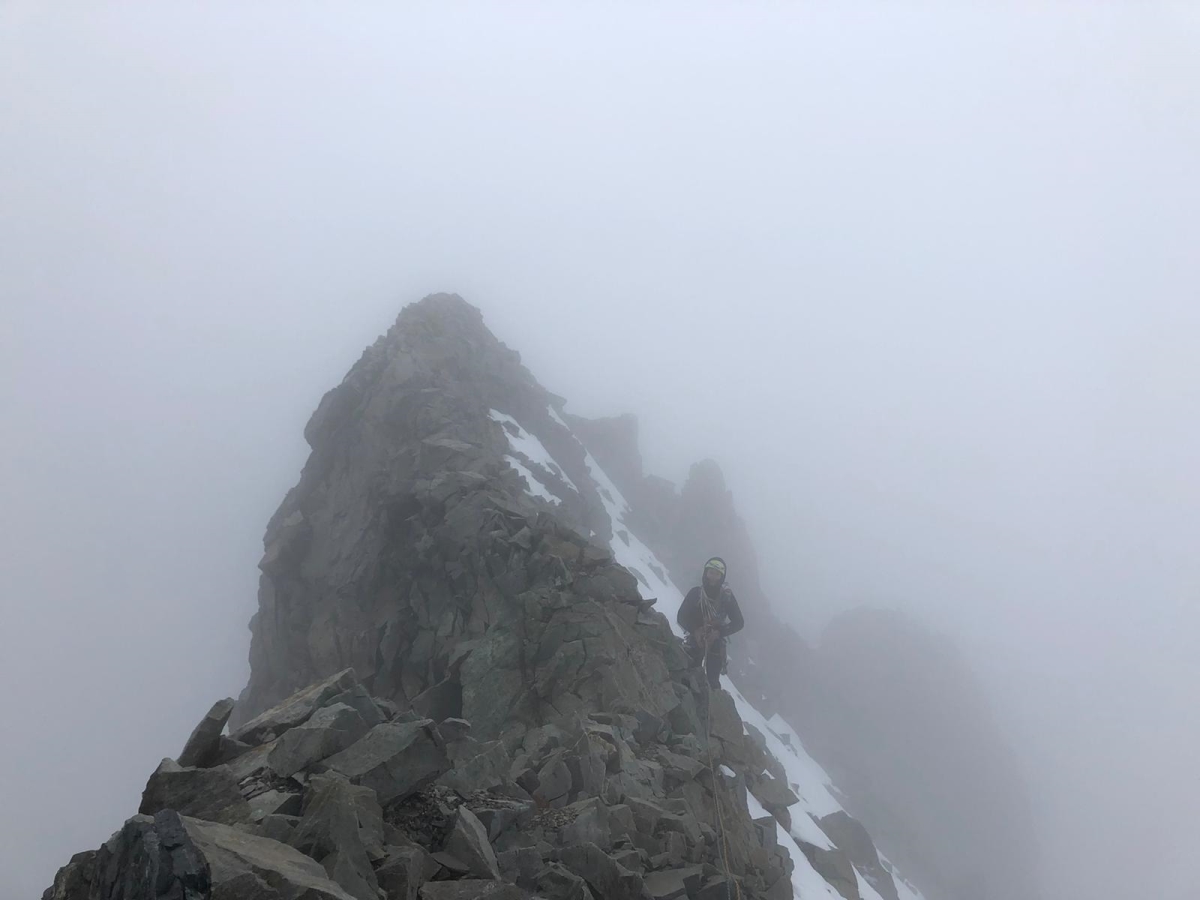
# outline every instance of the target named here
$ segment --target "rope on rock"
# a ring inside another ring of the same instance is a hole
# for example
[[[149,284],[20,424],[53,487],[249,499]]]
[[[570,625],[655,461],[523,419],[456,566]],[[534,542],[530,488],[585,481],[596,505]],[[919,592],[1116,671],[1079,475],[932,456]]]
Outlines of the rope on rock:
[[[713,688],[707,684],[708,689],[705,695],[705,745],[715,804],[717,829],[721,845],[721,856],[725,879],[727,900],[731,900],[730,884],[733,880],[730,874],[728,844],[722,814],[722,803],[711,748],[711,697]],[[706,679],[708,647],[706,646],[700,670]],[[733,882],[737,892],[737,900],[741,900],[740,884]]]

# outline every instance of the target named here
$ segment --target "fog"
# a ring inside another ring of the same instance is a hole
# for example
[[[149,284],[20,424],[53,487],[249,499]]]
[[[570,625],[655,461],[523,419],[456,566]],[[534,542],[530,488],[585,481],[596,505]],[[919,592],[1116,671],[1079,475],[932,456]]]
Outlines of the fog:
[[[461,292],[574,413],[638,413],[647,469],[677,480],[702,456],[720,461],[758,549],[766,589],[809,637],[836,611],[865,602],[901,608],[953,637],[978,668],[1029,782],[1048,898],[1196,898],[1198,682],[1200,307],[1200,16],[1191,4],[700,4],[520,6],[253,4],[9,4],[0,5],[0,670],[5,690],[0,761],[0,895],[37,896],[73,852],[96,846],[131,813],[157,760],[175,753],[209,703],[243,687],[263,528],[306,458],[301,428],[318,401],[405,304],[437,289]]]

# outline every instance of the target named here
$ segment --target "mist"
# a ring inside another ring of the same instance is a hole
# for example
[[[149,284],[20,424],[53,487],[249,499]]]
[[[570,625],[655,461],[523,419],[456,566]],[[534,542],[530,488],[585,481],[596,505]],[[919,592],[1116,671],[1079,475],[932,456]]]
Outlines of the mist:
[[[575,414],[637,413],[647,470],[679,481],[700,457],[718,459],[754,539],[767,593],[811,640],[835,613],[864,603],[902,609],[956,641],[981,676],[1030,787],[1046,895],[1067,900],[1196,897],[1198,682],[1200,459],[1200,256],[1200,15],[1188,4],[665,4],[595,8],[277,4],[49,5],[16,2],[0,7],[0,667],[7,692],[0,760],[0,894],[35,897],[74,852],[99,845],[129,814],[158,759],[175,753],[210,702],[243,686],[263,528],[308,454],[301,433],[308,414],[404,305],[439,289],[460,292]]]

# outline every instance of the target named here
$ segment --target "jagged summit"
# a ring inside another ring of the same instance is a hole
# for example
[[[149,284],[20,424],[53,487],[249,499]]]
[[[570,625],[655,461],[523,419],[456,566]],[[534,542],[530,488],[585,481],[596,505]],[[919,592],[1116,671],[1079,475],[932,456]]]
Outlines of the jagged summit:
[[[716,692],[689,665],[673,627],[685,565],[665,550],[680,533],[693,492],[714,490],[712,467],[702,466],[681,493],[619,461],[631,451],[628,421],[590,423],[572,416],[487,329],[478,311],[455,295],[435,295],[408,307],[320,403],[304,431],[312,451],[299,479],[268,524],[252,633],[250,681],[236,705],[222,701],[203,720],[177,762],[166,759],[150,779],[140,812],[100,850],[78,855],[60,874],[46,900],[114,900],[119,897],[246,898],[255,900],[516,897],[722,900],[727,897],[913,900],[917,895],[851,824],[822,772],[782,717],[762,715],[727,678]]]

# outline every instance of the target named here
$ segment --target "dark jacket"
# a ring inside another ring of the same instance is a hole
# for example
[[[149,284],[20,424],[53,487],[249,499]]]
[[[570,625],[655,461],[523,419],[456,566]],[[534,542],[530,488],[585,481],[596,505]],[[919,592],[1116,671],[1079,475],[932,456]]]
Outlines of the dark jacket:
[[[717,598],[707,598],[713,609],[715,615],[711,623],[719,628],[721,637],[727,637],[741,630],[744,626],[744,618],[737,600],[731,589],[723,585]],[[695,586],[687,594],[677,613],[677,623],[689,633],[696,631],[705,624],[703,606],[701,599],[703,586]]]

